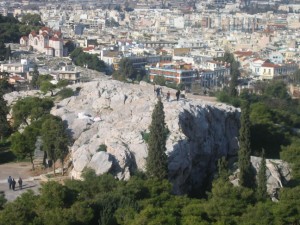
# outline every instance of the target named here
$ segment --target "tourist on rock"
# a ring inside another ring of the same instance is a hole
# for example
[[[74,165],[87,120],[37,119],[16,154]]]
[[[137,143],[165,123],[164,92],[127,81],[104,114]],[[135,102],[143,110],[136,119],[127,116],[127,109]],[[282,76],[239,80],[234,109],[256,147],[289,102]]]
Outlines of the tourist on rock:
[[[22,182],[23,182],[20,176],[18,181],[19,187],[19,189],[22,189]]]
[[[179,89],[176,93],[177,102],[179,99],[180,95],[180,91]]]
[[[12,189],[12,179],[10,175],[8,178],[9,189]]]
[[[168,90],[166,98],[169,103],[170,100],[170,92]]]
[[[12,189],[15,190],[16,180],[15,182],[14,178],[12,178]]]

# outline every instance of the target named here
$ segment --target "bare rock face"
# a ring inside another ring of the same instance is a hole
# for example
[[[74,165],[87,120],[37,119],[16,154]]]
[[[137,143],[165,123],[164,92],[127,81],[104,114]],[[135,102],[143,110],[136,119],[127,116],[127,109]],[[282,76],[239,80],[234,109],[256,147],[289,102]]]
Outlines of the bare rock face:
[[[51,113],[60,117],[67,123],[70,134],[74,141],[71,150],[73,168],[70,175],[76,179],[80,179],[83,168],[93,168],[98,175],[109,172],[119,179],[129,179],[135,169],[145,170],[145,163],[148,152],[146,143],[142,135],[149,132],[148,128],[151,122],[151,115],[157,100],[156,94],[152,85],[142,82],[138,85],[134,84],[128,84],[111,80],[102,80],[68,86],[74,89],[80,87],[81,91],[77,95],[58,102],[52,109]],[[216,169],[217,160],[223,156],[229,157],[237,155],[238,143],[237,138],[238,134],[240,113],[239,109],[220,103],[205,101],[193,96],[189,96],[176,102],[175,90],[163,87],[163,95],[162,100],[164,107],[166,124],[170,132],[166,143],[168,159],[169,179],[173,184],[174,193],[180,194],[199,189],[204,182],[212,177]],[[29,96],[29,92],[23,93],[5,95],[10,104],[20,97]],[[171,93],[170,101],[165,100],[167,91]],[[102,145],[106,145],[106,152],[98,149]]]
[[[147,156],[147,146],[142,134],[147,133],[151,120],[152,112],[157,101],[152,85],[142,82],[138,85],[128,84],[110,80],[85,83],[76,85],[81,87],[80,93],[76,96],[63,100],[54,107],[51,113],[62,117],[68,124],[69,130],[75,141],[71,149],[74,167],[71,173],[72,178],[79,179],[84,168],[89,167],[94,169],[98,175],[108,171],[120,179],[129,179],[134,169],[145,170],[145,160]],[[208,178],[215,172],[216,162],[220,157],[236,155],[238,147],[237,139],[239,126],[239,109],[218,103],[189,98],[175,101],[175,90],[164,88],[163,94],[170,90],[171,98],[169,102],[162,96],[166,119],[166,123],[170,132],[167,142],[167,153],[169,161],[169,179],[173,184],[175,193],[181,194],[201,186],[204,180]],[[106,145],[106,152],[96,152],[100,145]]]
[[[266,167],[267,187],[267,191],[273,198],[274,196],[272,195],[276,194],[277,190],[278,190],[287,184],[287,182],[291,180],[291,169],[287,162],[283,161],[284,160],[272,159],[266,159]],[[258,174],[260,168],[261,160],[263,158],[259,157],[251,156],[251,163],[252,167],[254,170],[255,174]],[[237,169],[233,174],[230,179],[231,181],[234,185],[238,185],[238,176],[239,170]]]

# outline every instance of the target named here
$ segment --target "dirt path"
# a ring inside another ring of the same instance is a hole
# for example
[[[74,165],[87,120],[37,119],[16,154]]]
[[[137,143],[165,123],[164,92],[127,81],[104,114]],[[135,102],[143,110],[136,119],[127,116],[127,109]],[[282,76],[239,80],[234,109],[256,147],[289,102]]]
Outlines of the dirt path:
[[[40,186],[40,180],[38,180],[38,176],[36,176],[32,173],[31,168],[31,163],[27,162],[22,162],[20,163],[10,163],[0,164],[0,191],[4,191],[6,199],[9,201],[13,201],[14,200],[23,193],[30,189],[37,193]],[[8,176],[12,176],[16,181],[17,182],[18,178],[21,177],[23,181],[23,188],[19,190],[18,184],[16,184],[16,188],[15,191],[9,189],[9,187],[7,181]]]

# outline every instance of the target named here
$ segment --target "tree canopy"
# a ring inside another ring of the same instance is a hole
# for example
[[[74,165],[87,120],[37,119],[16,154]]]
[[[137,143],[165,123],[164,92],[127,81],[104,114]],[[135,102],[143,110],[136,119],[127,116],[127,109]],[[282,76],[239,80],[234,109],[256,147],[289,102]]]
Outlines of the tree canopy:
[[[90,69],[95,70],[100,72],[104,72],[106,68],[104,61],[100,60],[96,54],[91,54],[83,52],[82,48],[76,48],[70,55],[70,56],[72,60],[75,64],[76,65],[89,68]]]

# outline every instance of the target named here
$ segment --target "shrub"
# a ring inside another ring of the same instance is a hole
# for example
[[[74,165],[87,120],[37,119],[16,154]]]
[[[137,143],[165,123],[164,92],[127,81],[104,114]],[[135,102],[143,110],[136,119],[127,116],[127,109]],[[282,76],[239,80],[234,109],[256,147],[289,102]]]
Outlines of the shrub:
[[[61,90],[56,94],[59,96],[63,99],[68,98],[74,95],[74,91],[70,88],[65,88]]]
[[[97,152],[98,152],[102,151],[107,152],[107,146],[105,144],[101,144],[97,150]]]
[[[148,143],[150,133],[148,132],[149,133],[145,132],[141,132],[142,137],[145,142]]]

